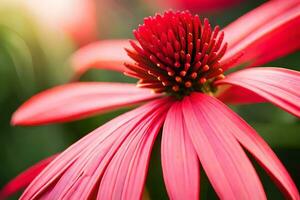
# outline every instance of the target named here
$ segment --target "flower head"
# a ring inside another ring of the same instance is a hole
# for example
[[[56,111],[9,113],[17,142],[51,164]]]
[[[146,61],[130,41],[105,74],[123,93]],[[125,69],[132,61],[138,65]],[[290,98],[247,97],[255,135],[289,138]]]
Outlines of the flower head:
[[[127,49],[128,54],[136,63],[126,65],[129,70],[125,74],[141,79],[138,84],[139,87],[152,88],[156,92],[164,92],[181,96],[187,95],[194,91],[201,92],[209,92],[212,88],[212,83],[216,80],[224,77],[222,69],[219,62],[226,50],[226,44],[222,45],[224,33],[219,33],[220,29],[219,26],[212,28],[207,18],[201,21],[198,15],[193,16],[190,12],[176,12],[168,11],[161,15],[158,14],[154,17],[149,17],[144,20],[144,24],[133,32],[140,45],[139,47],[134,41],[130,41],[134,50]]]
[[[51,89],[35,96],[17,110],[12,119],[12,124],[23,125],[34,125],[72,120],[114,109],[147,101],[148,103],[122,115],[103,125],[74,144],[55,158],[41,173],[38,169],[32,173],[39,173],[22,195],[21,199],[87,199],[91,198],[104,199],[137,199],[141,197],[145,181],[152,147],[156,137],[162,128],[162,140],[161,149],[163,174],[166,188],[171,199],[198,199],[200,190],[200,163],[220,199],[267,199],[264,190],[256,172],[244,150],[245,148],[271,176],[288,198],[299,199],[299,193],[289,174],[268,145],[264,141],[248,124],[222,102],[249,103],[268,101],[300,118],[300,72],[278,68],[247,68],[223,77],[223,71],[242,63],[262,63],[274,58],[288,53],[300,47],[299,37],[290,37],[289,31],[285,29],[300,23],[299,12],[300,8],[297,1],[290,1],[284,5],[281,1],[270,1],[255,11],[271,21],[248,26],[241,30],[240,25],[252,19],[253,12],[248,14],[225,29],[225,33],[238,34],[237,30],[242,31],[235,37],[227,37],[219,32],[218,26],[212,29],[207,19],[201,20],[187,12],[169,12],[145,19],[145,24],[139,27],[134,33],[138,42],[131,41],[132,48],[127,48],[127,53],[135,62],[130,64],[130,59],[118,51],[118,42],[100,42],[82,49],[75,55],[76,67],[81,74],[91,63],[99,68],[108,67],[139,79],[138,88],[134,84],[114,83],[73,83]],[[264,53],[268,50],[269,43],[275,35],[281,35],[271,46],[272,48],[288,41],[294,42],[288,49],[275,49],[265,58]],[[103,49],[103,45],[115,50],[111,56],[118,59],[108,60],[110,55],[97,53],[96,49]],[[266,45],[254,53],[250,50],[262,44]],[[117,66],[120,60],[126,61],[126,68]],[[300,35],[300,30],[293,30],[292,35]],[[231,86],[215,93],[223,85]],[[228,41],[228,51],[225,43],[223,39]],[[271,20],[276,14],[279,19]],[[78,63],[86,65],[78,68]]]

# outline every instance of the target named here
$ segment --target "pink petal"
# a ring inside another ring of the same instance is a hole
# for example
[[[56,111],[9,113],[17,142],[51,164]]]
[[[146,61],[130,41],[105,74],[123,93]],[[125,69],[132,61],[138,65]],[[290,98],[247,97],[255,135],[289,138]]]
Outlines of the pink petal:
[[[116,83],[102,83],[90,82],[88,83],[72,83],[56,87],[45,91],[34,96],[22,105],[14,114],[12,118],[12,124],[17,125],[37,125],[74,120],[101,113],[123,107],[133,105],[159,97],[159,95],[152,93],[151,90],[138,88],[134,84]]]
[[[181,107],[181,103],[174,103],[168,112],[164,126],[163,130],[162,139],[161,149],[162,157],[162,164],[163,172],[165,183],[170,199],[199,199],[199,194],[200,186],[199,182],[200,178],[200,168],[198,158],[190,138],[186,129],[184,121]]]
[[[57,155],[54,155],[41,161],[37,163],[21,173],[16,177],[4,186],[0,191],[0,199],[5,199],[22,189],[28,186],[35,177],[52,161]]]
[[[119,149],[121,149],[128,144],[136,137],[143,138],[139,136],[140,132],[144,136],[148,135],[151,138],[153,134],[156,135],[155,130],[158,130],[159,123],[163,120],[165,114],[172,103],[169,98],[164,98],[159,100],[155,100],[147,104],[132,111],[126,113],[114,119],[100,127],[77,142],[59,155],[54,161],[49,164],[29,186],[22,195],[21,199],[32,199],[36,198],[53,199],[80,199],[95,198],[99,189],[99,184],[104,173],[109,169],[110,163],[113,163],[119,153]],[[126,180],[124,185],[127,189],[124,189],[124,194],[131,194],[126,192],[134,191],[133,195],[140,193],[137,188],[142,188],[142,186],[132,188],[131,183],[135,182],[142,184],[144,177],[141,176],[135,177],[131,175]],[[149,149],[146,148],[141,151],[142,155],[146,155]],[[140,162],[141,167],[147,166],[142,162]],[[138,160],[134,159],[132,164]],[[137,169],[143,171],[142,167]],[[140,157],[145,159],[145,156]],[[135,180],[130,178],[136,178]],[[147,132],[142,132],[142,130]],[[127,173],[127,171],[122,172]]]
[[[242,52],[242,57],[233,65],[236,66],[241,64],[254,65],[260,65],[299,49],[300,47],[300,30],[295,27],[300,27],[300,6],[299,1],[295,0],[290,1],[270,1],[261,7],[249,13],[249,16],[245,15],[245,19],[241,19],[224,30],[227,37],[227,42],[229,43],[229,47],[226,53],[222,59],[221,64],[225,66],[225,70],[232,67],[232,65],[225,65]],[[257,22],[259,18],[261,22]],[[252,19],[255,22],[251,23]],[[240,31],[236,30],[240,28]]]
[[[234,135],[234,136],[258,161],[266,171],[270,174],[274,181],[283,191],[287,195],[288,199],[299,199],[299,193],[296,187],[288,173],[284,167],[271,149],[263,139],[257,134],[255,130],[251,128],[248,124],[235,113],[223,104],[220,102],[212,99],[205,105],[210,107],[211,111],[209,112],[214,112],[214,121],[220,126],[224,127],[222,132],[229,132]],[[204,97],[199,96],[198,99],[199,99]]]
[[[266,100],[260,96],[253,92],[249,90],[245,89],[241,87],[236,86],[232,86],[224,85],[223,87],[221,86],[217,89],[220,91],[216,96],[218,99],[226,103],[235,104],[244,104],[259,103],[266,102]]]
[[[150,153],[155,139],[165,119],[166,113],[165,108],[154,111],[137,126],[123,142],[111,161],[106,170],[101,181],[97,198],[100,199],[141,199],[143,189],[150,158]]]
[[[131,48],[129,40],[105,40],[92,43],[82,48],[75,52],[71,59],[72,66],[75,71],[75,76],[79,76],[84,73],[88,70],[92,68],[103,69],[113,70],[115,71],[124,72],[126,68],[124,65],[125,62],[132,62],[132,59],[126,54],[125,48]]]
[[[57,0],[26,0],[24,2],[31,12],[40,22],[43,26],[47,26],[55,30],[61,31],[62,30],[68,34],[77,44],[82,45],[92,41],[96,39],[97,33],[97,25],[96,2],[93,0],[63,0],[65,1]]]
[[[227,116],[222,115],[222,110],[227,106],[220,103],[217,99],[201,93],[194,93],[190,96],[185,97],[182,103],[182,108],[187,129],[196,150],[201,163],[210,181],[216,192],[221,199],[267,199],[260,181],[250,161],[240,145],[232,133],[231,124],[226,123],[225,124],[223,118]],[[220,118],[219,115],[225,116]]]
[[[273,68],[268,67],[264,68],[255,68],[247,69],[236,72],[229,75],[224,79],[216,82],[217,85],[224,84],[229,84],[241,87],[245,89],[253,92],[281,108],[294,115],[300,117],[300,72],[295,71],[281,68]]]
[[[269,1],[252,10],[230,24],[224,28],[225,34],[224,41],[228,42],[229,47],[233,47],[235,45],[240,41],[245,38],[250,34],[254,32],[259,28],[264,26],[266,24],[271,20],[287,11],[291,9],[295,6],[299,4],[299,0],[277,1]]]

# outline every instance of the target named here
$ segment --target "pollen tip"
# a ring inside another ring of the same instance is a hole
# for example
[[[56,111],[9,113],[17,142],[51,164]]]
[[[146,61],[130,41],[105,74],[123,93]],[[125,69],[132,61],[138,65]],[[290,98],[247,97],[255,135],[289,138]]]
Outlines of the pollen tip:
[[[175,62],[174,66],[177,68],[181,67],[180,66],[180,63],[179,62]]]
[[[178,83],[182,82],[182,78],[178,76],[175,77],[176,82],[178,82]]]
[[[169,70],[168,75],[170,76],[174,76],[176,74],[174,72],[170,72]]]
[[[191,65],[189,64],[191,63],[185,63],[185,68],[188,69],[189,69]]]
[[[221,80],[225,78],[225,75],[223,74],[221,74],[217,76],[216,79],[217,80]]]
[[[198,74],[195,72],[193,72],[190,76],[190,78],[195,79],[196,79]]]
[[[172,89],[174,92],[178,92],[179,90],[179,86],[175,85],[172,87]]]
[[[192,85],[193,84],[189,81],[188,81],[186,82],[185,83],[185,87],[190,88]]]
[[[207,65],[206,64],[203,68],[203,70],[204,72],[209,70],[211,68]]]
[[[181,71],[180,74],[182,77],[186,76],[187,71],[186,73],[186,71]]]
[[[199,81],[202,85],[203,84],[207,81],[207,79],[203,77],[199,79],[201,80]]]

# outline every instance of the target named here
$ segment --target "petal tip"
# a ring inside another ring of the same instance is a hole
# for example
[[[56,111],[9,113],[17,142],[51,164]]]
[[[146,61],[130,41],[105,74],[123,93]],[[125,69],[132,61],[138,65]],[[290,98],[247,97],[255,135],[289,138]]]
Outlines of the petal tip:
[[[15,114],[14,112],[11,118],[10,124],[11,126],[15,126],[22,125],[22,118],[21,120],[19,116],[16,111]]]
[[[35,126],[40,125],[38,120],[31,119],[32,117],[33,116],[24,115],[21,111],[20,113],[20,109],[18,109],[18,110],[14,112],[11,118],[10,123],[11,126]]]

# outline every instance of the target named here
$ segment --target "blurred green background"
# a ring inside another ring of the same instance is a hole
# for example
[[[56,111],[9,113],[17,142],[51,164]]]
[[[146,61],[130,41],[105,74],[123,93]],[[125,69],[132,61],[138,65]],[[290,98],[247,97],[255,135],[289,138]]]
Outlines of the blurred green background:
[[[123,110],[69,123],[35,127],[11,127],[10,118],[13,112],[26,100],[33,95],[43,90],[69,81],[72,73],[68,60],[70,56],[79,46],[77,42],[65,32],[48,27],[35,16],[30,9],[26,8],[17,1],[9,1],[1,0],[0,5],[0,132],[0,188],[19,173],[36,162],[46,157],[63,150],[83,136],[115,116],[127,110]],[[231,106],[237,112],[260,133],[271,146],[284,164],[299,187],[300,183],[300,120],[269,104],[259,104],[255,105]],[[131,32],[138,24],[142,23],[143,17],[151,15],[164,9],[160,4],[156,4],[149,0],[129,0],[101,1],[94,1],[96,11],[97,39],[120,38],[132,38]],[[238,4],[223,10],[207,12],[199,11],[192,11],[203,16],[208,16],[212,24],[218,24],[223,27],[243,14],[264,2],[260,0],[245,0]],[[147,182],[147,186],[151,199],[167,199],[161,173],[159,140],[157,140],[153,153]],[[92,70],[82,77],[81,81],[113,81],[134,82],[134,80],[114,72]],[[300,70],[300,53],[296,52],[290,55],[265,65],[267,66],[278,66]],[[268,195],[269,199],[284,199],[277,188],[264,171],[257,167]],[[215,199],[216,195],[202,172],[201,187],[201,199]],[[19,194],[11,198],[16,199]]]

